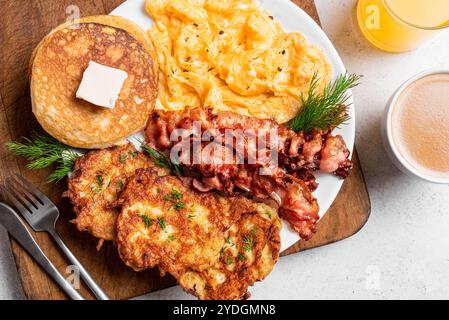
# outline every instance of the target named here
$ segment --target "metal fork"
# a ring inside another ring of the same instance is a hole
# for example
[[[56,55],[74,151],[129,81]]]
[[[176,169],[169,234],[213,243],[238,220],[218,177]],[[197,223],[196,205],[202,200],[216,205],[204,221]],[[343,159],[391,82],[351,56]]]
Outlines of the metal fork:
[[[6,190],[11,201],[25,219],[36,232],[46,231],[56,242],[72,264],[78,267],[82,278],[98,299],[103,300],[109,300],[108,297],[64,243],[56,231],[55,226],[57,220],[59,216],[59,212],[56,206],[51,200],[24,178],[17,174],[6,179]]]

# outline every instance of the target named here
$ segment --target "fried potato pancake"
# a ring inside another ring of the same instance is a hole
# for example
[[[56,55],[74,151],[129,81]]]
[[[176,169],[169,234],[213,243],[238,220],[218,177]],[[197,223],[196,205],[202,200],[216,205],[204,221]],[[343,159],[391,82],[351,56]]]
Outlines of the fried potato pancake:
[[[72,221],[80,231],[87,231],[94,236],[101,239],[114,241],[116,237],[116,221],[119,212],[117,208],[113,207],[120,193],[126,185],[129,177],[133,175],[137,169],[155,167],[152,159],[144,154],[137,151],[131,143],[126,145],[108,148],[103,150],[91,151],[80,157],[75,161],[74,170],[68,182],[68,190],[66,194],[70,199],[73,205],[77,217]],[[156,168],[158,174],[169,174],[164,169]]]
[[[259,281],[263,280],[272,270],[279,256],[280,248],[280,236],[281,224],[275,209],[263,204],[257,204],[257,210],[246,213],[225,233],[225,243],[221,250],[219,261],[211,268],[202,271],[190,270],[180,275],[178,279],[179,283],[183,289],[201,299],[227,300],[236,299],[242,299],[246,295],[248,287]]]
[[[223,197],[213,193],[201,193],[185,186],[179,178],[172,176],[161,177],[150,170],[139,170],[129,182],[119,198],[118,205],[122,207],[117,223],[117,243],[120,256],[125,263],[137,271],[158,266],[162,274],[169,271],[173,276],[178,277],[187,270],[192,269],[202,271],[216,264],[219,259],[221,250],[225,244],[225,233],[240,217],[242,213],[254,210],[252,201],[242,197]]]

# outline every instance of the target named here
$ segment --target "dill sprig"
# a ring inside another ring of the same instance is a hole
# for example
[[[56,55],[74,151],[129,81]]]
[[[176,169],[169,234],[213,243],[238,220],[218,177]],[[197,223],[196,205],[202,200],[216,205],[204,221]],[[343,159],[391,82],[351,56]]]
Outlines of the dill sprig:
[[[182,166],[173,162],[164,154],[150,147],[144,142],[142,140],[138,140],[141,145],[142,149],[146,151],[154,161],[157,166],[163,168],[169,169],[176,175],[180,176],[184,176],[184,172]]]
[[[296,132],[301,131],[307,133],[315,129],[321,129],[326,130],[335,128],[349,120],[347,100],[348,102],[349,96],[346,91],[355,87],[359,84],[361,76],[353,74],[349,75],[347,74],[341,75],[332,83],[327,85],[322,93],[316,91],[319,83],[319,79],[315,73],[311,81],[307,96],[301,95],[301,100],[302,108],[299,114],[290,122],[289,126]]]
[[[23,142],[11,141],[6,143],[6,146],[9,151],[18,156],[26,158],[29,162],[26,166],[29,169],[33,170],[46,168],[52,165],[56,165],[55,169],[48,177],[46,181],[50,183],[59,181],[69,174],[73,168],[74,162],[80,155],[78,152],[49,136],[35,133],[31,138],[23,137]]]
[[[61,180],[72,172],[73,168],[76,158],[80,156],[79,154],[75,154],[73,159],[62,159],[58,160],[58,163],[56,168],[47,178],[47,182],[49,183],[53,183],[57,182]]]

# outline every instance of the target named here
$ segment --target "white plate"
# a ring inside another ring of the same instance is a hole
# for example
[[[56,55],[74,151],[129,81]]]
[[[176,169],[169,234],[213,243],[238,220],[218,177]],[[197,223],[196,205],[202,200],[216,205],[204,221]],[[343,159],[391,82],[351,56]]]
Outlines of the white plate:
[[[271,12],[275,19],[281,23],[287,32],[300,32],[307,38],[309,42],[316,45],[325,53],[333,67],[333,78],[335,79],[337,75],[345,73],[346,69],[338,53],[326,35],[313,19],[297,6],[288,0],[263,0],[259,1],[263,8]],[[335,199],[342,185],[343,181],[331,175],[317,173],[316,175],[319,188],[314,194],[318,201],[320,208],[320,217],[325,214]],[[152,21],[144,9],[145,0],[128,0],[114,10],[111,14],[121,16],[133,21],[139,25],[145,30],[149,29],[152,25]],[[354,145],[355,129],[355,116],[352,96],[351,92],[349,113],[351,120],[345,125],[335,131],[335,133],[341,134],[344,138],[351,153]],[[281,233],[281,250],[285,250],[299,240],[299,235],[291,230],[288,225],[284,221],[284,227]]]

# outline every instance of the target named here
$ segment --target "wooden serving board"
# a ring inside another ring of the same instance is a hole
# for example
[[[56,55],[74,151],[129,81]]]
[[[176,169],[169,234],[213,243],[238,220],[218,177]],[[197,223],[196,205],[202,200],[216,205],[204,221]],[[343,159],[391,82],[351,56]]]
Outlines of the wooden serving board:
[[[160,277],[158,271],[153,270],[137,273],[126,267],[119,259],[115,248],[110,244],[106,244],[99,253],[95,250],[96,240],[87,234],[81,234],[68,221],[74,216],[67,200],[60,198],[66,185],[64,181],[56,185],[49,185],[44,182],[49,171],[29,171],[24,167],[25,162],[12,156],[4,147],[5,142],[29,135],[40,128],[31,111],[28,77],[28,62],[33,48],[50,30],[64,21],[76,6],[80,9],[81,16],[109,13],[124,0],[5,0],[0,7],[0,15],[2,22],[0,35],[0,181],[13,172],[20,172],[49,195],[60,208],[61,216],[57,228],[65,242],[110,297],[114,299],[127,299],[176,284],[170,276]],[[358,232],[366,222],[370,213],[370,202],[356,150],[353,157],[354,169],[344,184],[337,198],[324,218],[320,221],[317,234],[308,242],[301,241],[286,250],[283,255],[290,254],[342,240]],[[12,248],[25,294],[30,299],[66,299],[65,295],[57,286],[23,250],[15,241],[11,239]],[[66,272],[67,262],[59,250],[45,233],[33,234],[43,250],[64,276]],[[293,0],[303,9],[319,23],[319,19],[313,0]],[[87,298],[93,298],[92,294],[83,286],[80,293]]]

